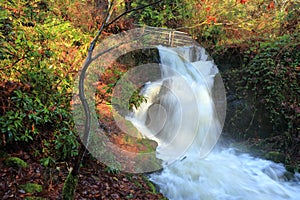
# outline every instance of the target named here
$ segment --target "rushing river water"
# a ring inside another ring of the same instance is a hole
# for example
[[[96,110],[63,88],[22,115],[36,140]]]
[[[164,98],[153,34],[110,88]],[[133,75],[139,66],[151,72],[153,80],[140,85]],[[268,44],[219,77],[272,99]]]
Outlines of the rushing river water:
[[[208,59],[204,49],[200,47],[167,48],[159,46],[162,78],[157,81],[147,83],[142,91],[148,100],[141,105],[129,119],[145,136],[158,142],[156,156],[164,162],[164,170],[150,175],[150,179],[157,184],[160,190],[167,198],[175,200],[179,199],[188,200],[198,199],[209,200],[213,199],[228,200],[276,200],[287,199],[300,200],[300,177],[298,173],[292,177],[286,178],[286,171],[283,165],[266,160],[255,158],[247,154],[236,153],[234,149],[215,147],[221,131],[224,117],[216,107],[216,102],[213,96],[214,83],[218,70],[212,61]]]

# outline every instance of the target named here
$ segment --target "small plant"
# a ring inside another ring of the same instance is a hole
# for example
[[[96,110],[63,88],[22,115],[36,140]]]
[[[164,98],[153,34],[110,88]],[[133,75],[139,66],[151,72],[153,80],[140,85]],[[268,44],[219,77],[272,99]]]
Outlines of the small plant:
[[[120,172],[120,168],[113,166],[107,166],[105,169],[105,171],[111,174],[118,174]]]
[[[46,157],[45,157],[40,160],[40,162],[44,167],[48,167],[54,164],[55,164],[55,159],[50,156]]]
[[[41,185],[33,183],[29,183],[21,185],[20,184],[19,188],[24,190],[26,193],[30,193],[32,194],[38,192],[36,193],[41,192],[42,192],[43,189]]]

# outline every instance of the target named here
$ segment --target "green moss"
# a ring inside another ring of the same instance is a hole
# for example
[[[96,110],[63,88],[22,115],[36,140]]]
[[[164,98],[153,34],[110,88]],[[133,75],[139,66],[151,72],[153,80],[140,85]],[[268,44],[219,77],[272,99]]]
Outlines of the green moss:
[[[24,161],[21,159],[17,157],[9,157],[11,158],[7,158],[4,162],[6,166],[17,168],[27,168],[28,166],[28,164]]]
[[[47,199],[39,197],[25,197],[25,200],[47,200]]]
[[[146,176],[142,176],[143,179],[147,185],[150,189],[150,192],[154,194],[157,194],[158,193],[156,187]]]
[[[155,186],[152,182],[148,181],[147,180],[147,185],[148,185],[152,193],[157,194],[157,191]]]
[[[274,161],[274,162],[283,163],[285,162],[286,158],[284,154],[276,151],[271,151],[267,153],[267,155],[266,153],[264,157],[267,159]]]
[[[27,193],[32,193],[30,194],[37,192],[42,192],[43,189],[41,185],[33,183],[26,183],[28,184],[20,185],[19,188],[22,189]]]
[[[71,170],[68,175],[63,187],[62,195],[62,199],[65,200],[73,200],[75,195],[76,187],[78,183],[78,176],[73,176],[71,172],[72,172]]]

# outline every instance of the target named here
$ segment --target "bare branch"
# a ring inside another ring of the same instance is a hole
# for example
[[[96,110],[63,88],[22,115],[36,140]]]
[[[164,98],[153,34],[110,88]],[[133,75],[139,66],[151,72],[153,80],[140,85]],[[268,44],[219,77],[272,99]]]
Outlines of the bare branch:
[[[140,6],[140,7],[129,10],[126,11],[121,14],[115,18],[110,22],[105,25],[105,28],[109,26],[118,20],[125,15],[129,14],[129,13],[144,9],[144,8],[152,6],[159,3],[163,1],[164,0],[160,0],[143,6]]]
[[[106,29],[107,25],[106,25],[108,22],[110,18],[112,12],[113,2],[112,0],[109,4],[109,5],[106,17],[105,18],[101,25],[97,34],[91,43],[88,51],[88,56],[87,60],[88,60],[90,56],[91,57],[93,49],[94,49],[97,42],[97,41],[102,33],[105,27]]]

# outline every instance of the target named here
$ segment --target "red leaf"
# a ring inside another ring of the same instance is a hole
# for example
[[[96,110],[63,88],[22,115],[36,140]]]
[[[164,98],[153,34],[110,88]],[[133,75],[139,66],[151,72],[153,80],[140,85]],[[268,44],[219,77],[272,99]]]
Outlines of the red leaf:
[[[267,8],[268,8],[268,10],[274,9],[275,8],[275,4],[274,1],[271,1]]]
[[[246,0],[240,0],[238,1],[242,4],[244,4],[248,1]]]

